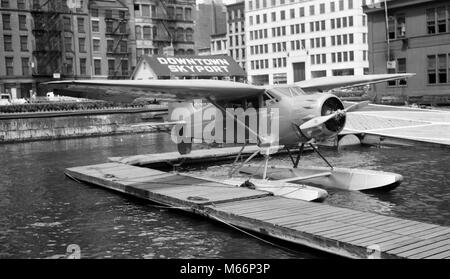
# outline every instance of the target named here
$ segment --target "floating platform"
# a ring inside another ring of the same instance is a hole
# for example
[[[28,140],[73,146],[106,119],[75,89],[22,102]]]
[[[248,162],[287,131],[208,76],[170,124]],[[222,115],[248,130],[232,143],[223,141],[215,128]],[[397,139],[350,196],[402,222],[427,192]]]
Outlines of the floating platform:
[[[186,175],[166,172],[114,162],[102,164],[70,168],[66,170],[66,174],[73,179],[103,187],[153,202],[173,207],[254,232],[350,258],[436,258],[441,259],[450,258],[450,228],[441,226],[391,217],[321,204],[274,196],[267,192],[232,186]]]

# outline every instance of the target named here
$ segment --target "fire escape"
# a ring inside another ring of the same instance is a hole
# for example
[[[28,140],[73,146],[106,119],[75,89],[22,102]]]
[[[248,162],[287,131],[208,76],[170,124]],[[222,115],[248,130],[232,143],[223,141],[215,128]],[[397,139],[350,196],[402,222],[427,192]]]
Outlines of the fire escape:
[[[113,69],[108,65],[109,70],[108,77],[110,79],[119,79],[128,78],[129,74],[129,64],[128,64],[130,53],[128,49],[128,39],[129,33],[128,28],[128,16],[126,11],[122,10],[118,10],[118,16],[113,16],[113,11],[109,9],[105,14],[106,31],[107,45],[107,56],[115,59],[110,61],[120,61]]]
[[[171,14],[167,6],[166,0],[159,0],[160,6],[159,10],[158,8],[157,16],[153,18],[157,21],[158,31],[163,29],[166,31],[166,35],[161,34],[157,34],[154,38],[154,40],[159,49],[161,50],[165,47],[169,46],[173,46],[175,35],[175,30],[173,22],[175,21],[174,13],[172,8]],[[169,0],[169,4],[174,4],[176,0]]]
[[[60,73],[62,62],[62,24],[61,15],[63,12],[63,6],[57,1],[47,0],[41,5],[39,1],[34,1],[31,11],[31,14],[34,20],[33,33],[35,37],[36,45],[33,55],[37,65],[33,66],[32,73],[34,77],[50,77],[55,73]]]

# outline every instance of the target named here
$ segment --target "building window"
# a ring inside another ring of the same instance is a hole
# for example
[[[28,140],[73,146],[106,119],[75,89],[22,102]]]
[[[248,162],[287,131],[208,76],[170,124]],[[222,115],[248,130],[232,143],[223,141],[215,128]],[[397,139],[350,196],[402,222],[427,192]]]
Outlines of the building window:
[[[64,31],[71,31],[71,21],[70,17],[64,17],[63,19],[63,23]]]
[[[86,58],[80,58],[80,74],[82,75],[86,75]]]
[[[191,42],[193,41],[193,29],[189,28],[187,28],[186,31],[186,41]]]
[[[290,9],[290,17],[291,19],[295,18],[295,9]]]
[[[312,66],[313,65],[315,64],[315,55],[311,55],[310,58]]]
[[[4,51],[13,51],[12,44],[12,36],[10,35],[4,35]]]
[[[446,23],[447,25],[446,18],[446,10],[444,6],[442,7],[438,7],[437,10],[437,20],[438,32],[441,33],[447,32],[447,28]],[[450,18],[450,15],[449,16]]]
[[[28,36],[20,36],[20,45],[21,51],[28,51]]]
[[[348,0],[348,9],[353,9],[353,0]]]
[[[135,32],[136,40],[141,40],[142,38],[142,27],[140,26],[136,26],[135,28]]]
[[[304,7],[301,7],[299,11],[300,16],[299,14],[300,17],[304,17],[305,15],[305,11]]]
[[[151,39],[151,27],[149,26],[144,26],[143,29],[143,38],[144,40]]]
[[[72,51],[72,38],[70,37],[65,37],[64,39],[65,51]]]
[[[19,15],[19,29],[22,30],[27,30],[27,19],[26,15]]]
[[[2,14],[3,26],[3,30],[11,30],[11,18],[10,14]]]
[[[99,32],[99,21],[97,20],[93,20],[92,23],[92,32]]]
[[[445,54],[439,54],[438,57],[438,83],[447,83],[447,55]]]
[[[128,60],[121,60],[121,68],[122,74],[123,76],[127,76],[129,75],[128,70]],[[182,54],[183,49],[180,49],[180,53]]]
[[[335,12],[335,2],[333,1],[331,2],[330,3],[330,12]]]
[[[142,17],[150,17],[151,13],[150,15],[150,5],[143,5],[145,4],[141,5],[141,13]]]
[[[91,9],[91,16],[97,18],[98,18],[99,14],[99,13],[98,9]]]
[[[271,13],[271,18],[272,22],[275,22],[276,20],[276,13],[274,12]]]
[[[314,5],[310,5],[309,8],[309,15],[311,16],[315,14],[315,6]]]
[[[183,20],[183,8],[179,7],[177,7],[176,10],[176,19],[179,20]]]
[[[127,53],[127,42],[125,41],[120,41],[119,46],[120,44],[120,52],[123,53]]]
[[[366,44],[367,42],[367,33],[363,33],[362,36],[363,34],[363,44]]]
[[[86,39],[84,38],[79,38],[79,52],[86,52],[86,43],[85,45]]]
[[[331,29],[335,29],[336,25],[335,27],[335,19],[332,19],[330,20],[331,24]]]
[[[349,54],[349,59],[350,61],[354,61],[354,51],[350,51]]]
[[[5,57],[5,61],[6,73],[7,76],[13,76],[14,74],[14,61],[13,57]]]
[[[97,52],[100,51],[100,39],[93,39],[93,51]]]
[[[112,10],[108,9],[106,9],[105,12],[105,19],[109,19],[113,18],[112,14]]]
[[[153,26],[152,28],[153,38],[157,38],[157,33],[158,35],[157,31],[158,32],[157,26]]]
[[[324,14],[325,12],[325,3],[321,3],[320,6],[320,14]]]
[[[396,18],[396,24],[397,34],[397,38],[400,38],[405,37],[406,33],[406,28],[405,15],[403,14],[401,15],[397,15]],[[445,14],[445,9],[444,11],[444,16]],[[445,24],[445,19],[444,22]]]
[[[321,30],[324,31],[326,29],[325,20],[323,20],[319,23],[321,23]]]
[[[349,27],[353,27],[353,16],[349,16]]]
[[[115,60],[111,60],[113,59],[109,60],[108,61],[108,74],[109,76],[113,76],[115,72]]]
[[[107,21],[106,24],[106,33],[112,33],[114,32],[113,23],[112,21]]]
[[[344,10],[344,0],[339,0],[339,10],[342,11]]]
[[[99,59],[95,59],[94,62],[94,74],[96,75],[100,75],[102,74],[101,69],[101,60]]]
[[[29,67],[29,58],[23,58],[21,59],[22,65],[22,73],[24,76],[28,76],[30,74]]]
[[[9,0],[1,0],[1,7],[4,8],[9,8]]]
[[[427,28],[428,34],[432,34],[436,33],[436,25],[435,14],[435,10],[433,7],[432,9],[428,9],[426,10]]]
[[[192,20],[192,12],[191,8],[185,8],[185,20],[189,21]]]
[[[73,58],[66,57],[66,74],[73,74]]]
[[[427,64],[428,82],[430,84],[436,84],[436,56],[434,55],[431,55],[427,56]]]
[[[397,73],[406,73],[406,58],[400,58],[398,59],[397,60]],[[402,80],[398,80],[398,85],[401,86],[406,86],[407,84],[406,79],[400,79]]]
[[[77,20],[78,26],[78,32],[81,33],[85,33],[84,18],[79,17]]]
[[[27,9],[26,8],[26,5],[25,0],[18,0],[17,3],[17,5],[18,9],[23,10]]]

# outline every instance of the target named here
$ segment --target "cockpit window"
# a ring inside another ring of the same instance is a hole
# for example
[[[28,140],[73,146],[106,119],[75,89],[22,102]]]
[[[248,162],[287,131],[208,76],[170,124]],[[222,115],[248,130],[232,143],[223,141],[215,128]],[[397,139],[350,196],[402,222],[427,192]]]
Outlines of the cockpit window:
[[[297,96],[306,95],[306,94],[300,87],[296,86],[291,86],[287,87],[275,87],[270,89],[269,92],[272,92],[274,95],[279,96],[284,96],[293,97]]]

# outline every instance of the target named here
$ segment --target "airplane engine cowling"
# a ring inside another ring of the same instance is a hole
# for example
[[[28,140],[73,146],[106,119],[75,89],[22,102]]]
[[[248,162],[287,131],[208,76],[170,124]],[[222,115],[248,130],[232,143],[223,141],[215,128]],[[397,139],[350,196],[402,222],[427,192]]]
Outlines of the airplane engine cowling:
[[[328,115],[338,110],[343,110],[344,106],[340,99],[332,94],[322,93],[315,93],[317,94],[305,95],[300,102],[300,108],[296,110],[300,120],[298,123],[300,125],[307,121],[317,117]],[[299,131],[299,135],[303,141],[307,141],[312,138],[319,140],[324,140],[335,136],[344,129],[346,118],[345,114],[331,119],[320,125]]]

